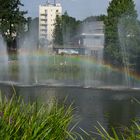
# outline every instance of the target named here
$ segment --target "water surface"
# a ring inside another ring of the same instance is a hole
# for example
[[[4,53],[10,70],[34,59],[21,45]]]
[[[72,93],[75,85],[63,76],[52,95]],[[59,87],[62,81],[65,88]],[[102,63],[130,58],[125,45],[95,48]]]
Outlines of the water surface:
[[[56,97],[60,103],[63,103],[67,96],[67,99],[65,103],[65,104],[69,106],[72,102],[75,109],[74,114],[76,115],[75,119],[75,123],[77,120],[79,123],[76,128],[77,131],[80,132],[80,127],[88,132],[90,131],[95,132],[95,126],[99,126],[97,122],[100,122],[109,132],[111,126],[118,127],[125,125],[125,126],[129,126],[133,120],[140,117],[140,105],[135,102],[133,98],[140,100],[140,90],[120,89],[119,87],[115,89],[114,88],[102,89],[87,88],[79,87],[60,87],[38,86],[32,86],[22,87],[18,86],[14,88],[16,89],[18,95],[22,96],[26,102],[32,101],[36,101],[37,100],[43,102],[48,102],[51,98]],[[0,87],[3,93],[8,94],[6,95],[11,95],[12,91],[12,87],[4,84],[0,86]]]

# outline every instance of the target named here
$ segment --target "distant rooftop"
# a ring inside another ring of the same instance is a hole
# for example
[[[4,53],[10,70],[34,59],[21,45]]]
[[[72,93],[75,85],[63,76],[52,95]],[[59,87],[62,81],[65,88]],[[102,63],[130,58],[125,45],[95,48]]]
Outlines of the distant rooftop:
[[[90,35],[93,34],[103,34],[104,28],[104,23],[101,21],[95,21],[91,22],[84,22],[81,27],[81,33]]]
[[[56,3],[46,2],[47,3],[42,6],[51,6],[49,7],[53,6],[60,7],[61,5],[61,3],[57,2]]]

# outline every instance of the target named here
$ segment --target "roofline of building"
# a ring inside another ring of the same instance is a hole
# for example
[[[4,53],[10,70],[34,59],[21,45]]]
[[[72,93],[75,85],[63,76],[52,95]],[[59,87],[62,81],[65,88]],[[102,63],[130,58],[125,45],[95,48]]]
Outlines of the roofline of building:
[[[52,6],[61,7],[61,3],[48,3],[44,4],[39,6]]]
[[[89,33],[83,33],[79,35],[84,36],[104,36],[104,34],[102,32],[101,34],[95,33],[91,34],[93,33],[89,34],[91,33],[87,34]]]

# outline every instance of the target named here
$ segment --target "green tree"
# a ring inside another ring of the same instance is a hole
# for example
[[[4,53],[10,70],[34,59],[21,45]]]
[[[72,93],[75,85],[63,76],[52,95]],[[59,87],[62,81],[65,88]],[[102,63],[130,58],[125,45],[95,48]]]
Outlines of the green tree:
[[[80,21],[78,21],[74,18],[69,16],[66,11],[63,16],[62,14],[62,26],[63,36],[63,40],[64,44],[71,44],[73,40],[73,38],[77,35],[79,26],[80,25]]]
[[[7,43],[7,45],[9,48],[13,47],[13,43],[16,39],[21,33],[23,30],[26,19],[24,18],[24,14],[28,13],[24,11],[20,11],[20,7],[24,5],[19,1],[21,0],[0,0],[0,12],[1,10],[0,15],[0,31]]]
[[[85,21],[82,22],[87,22],[100,21],[104,21],[106,17],[105,15],[101,15],[97,16],[90,16],[83,20]]]
[[[63,39],[62,26],[62,17],[61,17],[57,15],[56,18],[55,29],[54,30],[53,37],[53,41],[54,45],[63,45]]]
[[[71,44],[71,41],[72,43],[74,37],[77,33],[78,28],[80,23],[80,21],[78,21],[74,18],[69,16],[66,11],[64,14],[65,15],[59,16],[57,16],[56,19],[55,27],[53,35],[54,40],[54,44],[57,45],[64,45]]]
[[[106,18],[105,19],[105,43],[104,56],[105,60],[113,64],[114,65],[119,65],[117,66],[123,65],[123,62],[121,50],[119,36],[118,31],[118,27],[119,21],[123,16],[128,17],[132,20],[132,19],[136,21],[137,17],[137,13],[135,9],[135,5],[133,0],[112,0],[109,5],[108,9],[107,10],[107,14],[108,14]]]
[[[138,70],[140,54],[140,42],[139,38],[140,34],[140,26],[139,21],[130,16],[124,16],[126,15],[122,16],[122,18],[120,18],[118,25],[118,32],[120,44],[122,55],[123,64],[128,67],[128,69],[134,70]]]

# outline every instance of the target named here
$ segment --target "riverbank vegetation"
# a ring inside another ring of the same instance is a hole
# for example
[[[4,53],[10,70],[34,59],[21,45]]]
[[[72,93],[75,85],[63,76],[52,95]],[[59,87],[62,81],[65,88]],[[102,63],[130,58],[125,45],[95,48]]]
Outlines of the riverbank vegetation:
[[[64,105],[59,105],[56,101],[52,101],[45,105],[38,105],[37,102],[31,103],[27,103],[27,104],[20,98],[16,98],[18,97],[14,96],[10,99],[9,99],[5,97],[4,98],[0,97],[0,139],[3,140],[13,140],[11,139],[18,140],[40,140],[38,139],[55,140],[72,139],[72,133],[70,129],[70,124],[73,118],[71,105],[66,109]]]
[[[71,105],[66,107],[64,104],[60,104],[54,99],[50,101],[46,104],[41,104],[37,102],[30,103],[26,103],[20,98],[14,95],[14,96],[7,98],[0,95],[0,139],[5,140],[22,140],[20,139],[29,140],[37,140],[41,139],[48,140],[75,140],[79,139],[84,140],[87,138],[92,140],[97,138],[97,137],[103,140],[139,140],[140,138],[140,125],[138,121],[134,121],[130,127],[122,127],[119,131],[112,128],[112,132],[109,132],[104,129],[100,123],[97,124],[100,124],[96,127],[95,127],[97,131],[96,130],[94,137],[91,133],[91,135],[86,132],[81,128],[81,132],[79,135],[78,133],[74,131],[75,125],[73,125],[74,119],[73,111],[73,107]]]
[[[112,126],[111,131],[110,133],[104,129],[100,123],[99,122],[99,127],[96,127],[97,133],[101,138],[103,140],[140,140],[140,126],[139,121],[134,121],[130,127],[124,127],[124,126],[119,129],[114,129]]]

